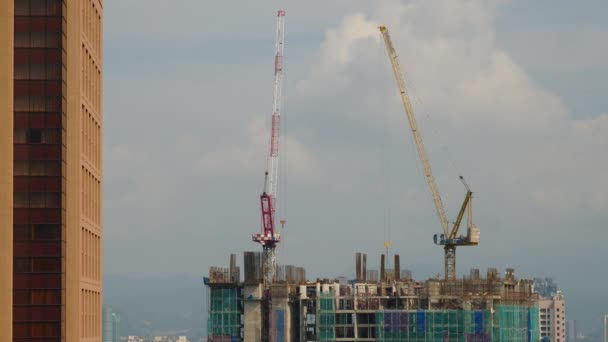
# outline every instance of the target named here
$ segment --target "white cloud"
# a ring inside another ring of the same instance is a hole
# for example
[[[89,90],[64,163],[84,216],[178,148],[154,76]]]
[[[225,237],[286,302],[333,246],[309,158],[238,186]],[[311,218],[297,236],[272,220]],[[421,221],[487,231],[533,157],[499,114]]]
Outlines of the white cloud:
[[[319,1],[297,3],[309,12],[288,8],[288,66],[286,123],[281,148],[281,169],[289,191],[285,251],[289,250],[289,261],[306,266],[310,275],[335,274],[337,268],[349,270],[353,250],[379,254],[383,241],[382,231],[392,227],[393,249],[407,256],[408,265],[424,265],[428,273],[441,271],[441,251],[432,246],[430,237],[439,230],[432,203],[422,177],[377,25],[384,24],[390,29],[412,92],[423,135],[450,219],[465,195],[457,177],[461,170],[476,193],[473,216],[482,230],[482,245],[462,253],[462,267],[500,266],[504,261],[524,270],[539,269],[565,278],[569,270],[542,264],[546,254],[558,263],[568,258],[547,245],[548,235],[556,246],[569,246],[573,261],[602,260],[602,243],[607,237],[601,225],[606,219],[607,114],[576,121],[561,99],[528,75],[512,52],[497,44],[494,20],[500,1],[467,0],[357,1],[344,0],[327,10]],[[124,51],[106,50],[106,151],[105,156],[106,244],[113,259],[106,264],[108,271],[123,273],[199,273],[225,253],[257,248],[248,238],[259,227],[258,196],[266,163],[272,59],[256,41],[262,36],[272,51],[273,9],[256,8],[254,14],[231,17],[238,25],[225,28],[212,7],[197,3],[206,10],[204,19],[191,10],[182,21],[159,27],[152,12],[136,27],[107,26],[114,45],[136,42],[164,48],[171,45],[196,46],[203,40],[218,57],[210,58],[207,50],[184,63],[181,58],[190,50],[171,50],[153,63],[110,71]],[[189,260],[166,254],[162,268],[149,263],[141,236],[177,244]],[[141,253],[133,253],[115,242],[130,237]],[[122,262],[126,258],[139,260],[137,270]],[[580,250],[601,253],[593,258],[578,255]],[[113,5],[137,7],[141,2]],[[194,24],[213,28],[191,30]],[[596,239],[583,235],[592,230]],[[309,245],[318,247],[311,256]],[[235,47],[244,54],[234,56]],[[453,158],[459,168],[449,166]],[[252,60],[250,50],[258,51]]]
[[[266,166],[270,133],[269,121],[259,115],[251,121],[247,127],[245,135],[242,140],[230,144],[217,146],[213,149],[199,151],[203,154],[196,162],[196,166],[203,177],[241,177],[245,175],[258,174],[262,177]],[[306,146],[292,136],[283,134],[280,138],[279,156],[280,166],[287,167],[286,171],[281,170],[280,173],[287,172],[299,181],[308,182],[318,179],[319,171],[319,162]]]
[[[608,69],[608,45],[601,42],[608,41],[608,32],[602,27],[581,24],[583,25],[545,25],[541,27],[532,29],[528,27],[524,29],[514,27],[512,32],[505,33],[503,44],[513,51],[515,57],[530,68],[545,71],[549,70],[561,73],[597,68]]]
[[[311,67],[309,77],[299,83],[300,97],[310,101],[339,93],[328,106],[339,112],[350,109],[347,97],[352,96],[351,102],[374,102],[377,110],[401,113],[393,80],[388,78],[389,63],[379,40],[378,23],[387,23],[410,87],[414,90],[418,113],[431,113],[437,120],[433,123],[453,145],[460,155],[477,155],[484,172],[495,171],[489,174],[474,170],[476,181],[498,192],[512,193],[514,186],[525,191],[517,194],[531,204],[547,208],[606,208],[603,193],[598,193],[596,181],[601,175],[593,173],[594,179],[575,177],[584,164],[607,171],[608,163],[584,152],[595,147],[608,148],[605,140],[596,139],[592,141],[581,132],[605,137],[608,133],[603,117],[585,121],[574,120],[559,97],[533,83],[522,68],[503,50],[496,46],[493,20],[498,2],[444,0],[440,1],[413,1],[406,6],[394,1],[380,3],[374,15],[367,16],[360,14],[346,15],[337,29],[330,29],[321,45],[316,63]],[[590,194],[594,201],[576,199],[579,195],[585,197]],[[378,120],[378,115],[367,115],[369,122]],[[433,154],[434,159],[444,159],[449,156]],[[479,137],[477,141],[463,136]],[[430,141],[431,150],[436,142]],[[386,68],[376,68],[380,64]]]
[[[482,230],[482,245],[462,252],[459,267],[514,265],[521,273],[539,271],[566,280],[574,273],[600,285],[606,276],[569,267],[578,263],[598,267],[605,256],[608,173],[608,114],[570,112],[563,102],[568,96],[582,102],[601,93],[601,74],[590,86],[578,68],[605,67],[606,28],[564,28],[567,24],[558,17],[537,18],[540,26],[552,21],[560,30],[548,26],[547,32],[496,32],[496,17],[504,0],[368,0],[308,1],[286,4],[280,1],[234,2],[183,1],[179,4],[132,0],[105,4],[105,161],[104,176],[106,271],[127,274],[205,273],[206,267],[232,252],[256,248],[249,236],[259,228],[258,196],[266,163],[271,89],[274,10],[281,5],[287,5],[286,90],[288,107],[282,140],[279,192],[289,187],[289,206],[283,251],[289,251],[288,261],[306,266],[309,275],[349,273],[353,251],[360,250],[376,256],[382,251],[383,231],[392,229],[393,250],[400,252],[419,275],[441,271],[441,253],[429,239],[439,229],[430,198],[423,179],[377,25],[382,23],[390,29],[408,84],[449,218],[453,218],[464,194],[457,177],[462,171],[475,192],[474,219]],[[513,29],[519,19],[500,17],[502,27]],[[181,253],[162,253],[162,264],[151,263],[162,248],[170,251],[179,248]],[[576,281],[570,281],[570,293],[583,290]],[[562,88],[561,97],[549,90]]]
[[[377,27],[378,25],[365,19],[365,16],[361,13],[345,16],[340,28],[335,29],[330,29],[326,34],[325,39],[320,48],[318,56],[318,63],[311,68],[311,74],[309,79],[301,81],[298,85],[297,90],[300,95],[316,95],[329,96],[339,90],[350,86],[353,78],[344,72],[346,67],[352,62],[354,58],[359,58],[359,50],[356,49],[356,45],[369,39],[378,42]]]

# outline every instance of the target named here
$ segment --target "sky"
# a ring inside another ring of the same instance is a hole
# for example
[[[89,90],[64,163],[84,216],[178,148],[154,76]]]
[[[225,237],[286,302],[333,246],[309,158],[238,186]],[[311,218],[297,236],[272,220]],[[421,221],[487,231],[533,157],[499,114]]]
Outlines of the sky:
[[[285,8],[285,93],[281,132],[278,213],[287,220],[278,251],[279,263],[305,266],[309,278],[354,275],[354,252],[367,252],[371,269],[378,264],[384,241],[391,241],[391,254],[400,253],[402,267],[412,269],[417,280],[443,272],[443,251],[431,242],[440,229],[377,26],[388,26],[410,91],[422,134],[449,219],[454,220],[466,192],[458,177],[463,175],[474,192],[473,220],[481,229],[481,245],[458,249],[458,274],[467,273],[470,268],[513,267],[519,277],[551,276],[560,285],[576,316],[591,307],[594,316],[608,309],[605,293],[608,229],[608,153],[608,98],[604,87],[608,76],[608,3],[604,1],[444,0],[229,1],[153,1],[132,0],[104,2],[104,273],[139,277],[150,276],[205,275],[210,265],[227,266],[229,254],[261,249],[250,238],[260,229],[259,196],[263,186],[270,125],[276,8]]]

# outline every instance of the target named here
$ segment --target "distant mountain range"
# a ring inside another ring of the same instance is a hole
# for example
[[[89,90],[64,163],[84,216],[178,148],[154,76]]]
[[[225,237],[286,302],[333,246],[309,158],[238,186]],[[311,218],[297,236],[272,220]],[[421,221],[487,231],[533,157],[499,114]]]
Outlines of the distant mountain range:
[[[144,336],[159,335],[185,335],[196,341],[206,333],[205,289],[201,278],[183,276],[171,277],[144,277],[140,278],[111,275],[104,275],[103,292],[104,305],[110,307],[121,316],[121,336],[136,335]]]

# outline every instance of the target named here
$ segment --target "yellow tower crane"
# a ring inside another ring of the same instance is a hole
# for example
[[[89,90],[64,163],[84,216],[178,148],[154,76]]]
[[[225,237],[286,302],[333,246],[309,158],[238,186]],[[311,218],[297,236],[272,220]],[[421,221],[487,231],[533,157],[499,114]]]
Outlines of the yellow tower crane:
[[[467,190],[461,209],[457,218],[450,231],[449,224],[437,185],[433,176],[432,171],[419,129],[417,125],[416,119],[399,64],[396,52],[394,48],[388,31],[386,27],[380,25],[379,29],[382,35],[391,64],[403,105],[411,130],[419,159],[421,163],[427,184],[430,190],[438,218],[443,232],[438,239],[437,234],[434,235],[434,243],[444,246],[444,255],[445,281],[456,279],[456,247],[476,245],[479,243],[479,228],[472,224],[472,208],[471,203],[472,197],[472,193],[467,184],[462,176],[459,177]],[[468,223],[467,236],[458,236],[458,231],[464,215],[468,207]]]

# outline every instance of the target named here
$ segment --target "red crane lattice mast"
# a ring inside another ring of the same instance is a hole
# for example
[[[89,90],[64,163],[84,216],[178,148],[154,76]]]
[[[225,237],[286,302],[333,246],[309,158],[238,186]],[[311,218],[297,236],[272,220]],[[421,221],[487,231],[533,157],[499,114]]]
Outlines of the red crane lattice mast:
[[[263,268],[264,284],[267,286],[273,282],[276,266],[276,262],[275,249],[280,240],[280,233],[275,230],[275,214],[277,203],[278,153],[279,149],[280,118],[282,99],[283,66],[284,38],[284,24],[285,10],[278,10],[277,17],[273,88],[273,107],[271,124],[270,151],[268,158],[268,162],[267,169],[265,173],[264,190],[260,196],[261,208],[261,233],[253,235],[252,240],[259,243],[263,246]]]

